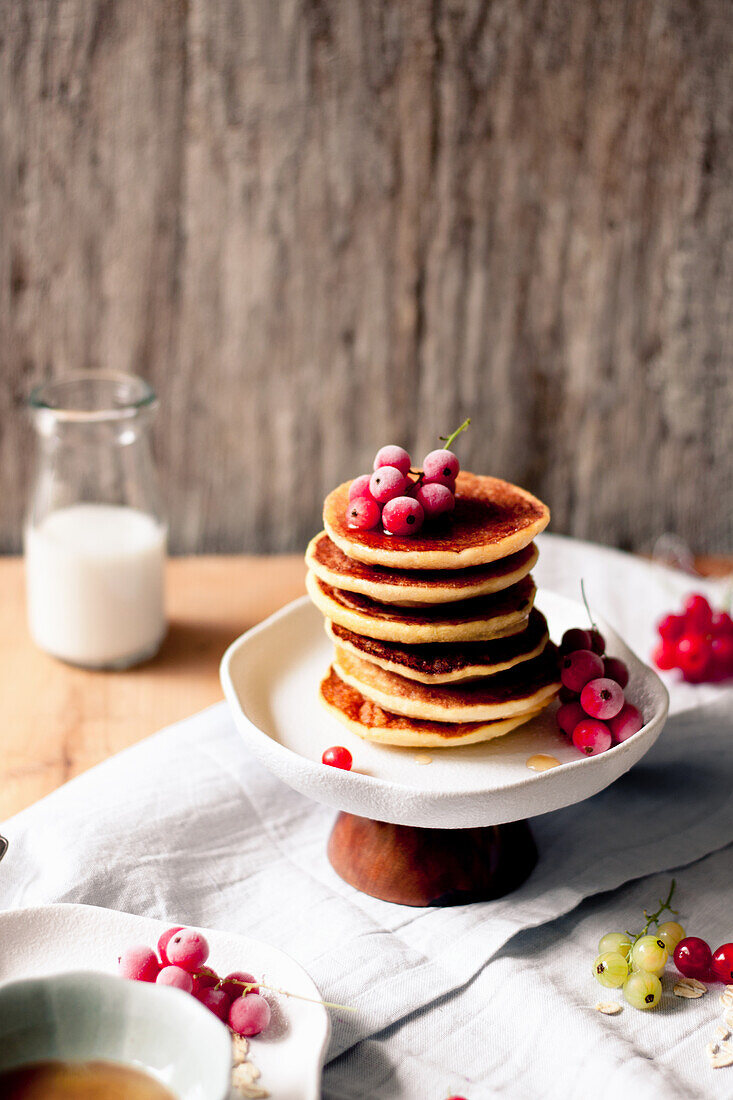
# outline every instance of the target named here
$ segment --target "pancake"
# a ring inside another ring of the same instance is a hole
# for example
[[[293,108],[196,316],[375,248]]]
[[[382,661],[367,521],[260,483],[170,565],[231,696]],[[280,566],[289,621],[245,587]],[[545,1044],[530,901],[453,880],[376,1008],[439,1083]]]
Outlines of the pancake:
[[[518,632],[525,628],[535,595],[535,586],[530,576],[512,587],[496,594],[453,603],[417,608],[408,608],[379,603],[359,594],[344,591],[328,585],[309,572],[306,577],[306,587],[314,603],[326,617],[356,633],[383,640],[412,644],[484,640]]]
[[[365,697],[389,712],[432,721],[464,723],[509,718],[546,706],[556,694],[560,686],[556,646],[549,644],[541,656],[504,673],[455,685],[426,685],[385,670],[337,646],[333,667],[341,679]]]
[[[365,698],[357,690],[343,682],[332,666],[320,687],[321,701],[335,718],[363,739],[389,745],[423,748],[444,748],[490,740],[505,735],[534,717],[542,708],[503,720],[459,724],[455,723],[425,721],[389,713]]]
[[[514,554],[493,563],[456,570],[417,570],[387,569],[383,566],[369,565],[349,557],[333,542],[324,531],[311,540],[305,555],[306,565],[325,583],[337,588],[365,595],[379,602],[413,606],[451,602],[497,592],[515,584],[530,572],[539,557],[533,543]]]
[[[538,609],[532,609],[526,630],[508,637],[482,642],[412,646],[382,641],[357,634],[326,619],[326,631],[336,645],[387,670],[426,684],[458,682],[493,675],[540,655],[549,641],[546,619]]]
[[[497,478],[479,476],[463,471],[457,477],[455,510],[435,524],[428,524],[415,536],[386,535],[381,528],[369,531],[350,529],[346,517],[350,482],[345,482],[331,492],[325,500],[323,517],[325,530],[331,539],[347,556],[366,563],[396,569],[463,569],[499,560],[522,550],[547,526],[550,516],[548,507],[525,490]]]

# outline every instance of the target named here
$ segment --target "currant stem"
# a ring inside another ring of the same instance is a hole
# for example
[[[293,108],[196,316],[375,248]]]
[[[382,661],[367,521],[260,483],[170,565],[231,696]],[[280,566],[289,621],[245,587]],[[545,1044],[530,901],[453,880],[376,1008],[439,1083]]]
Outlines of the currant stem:
[[[449,450],[452,443],[457,437],[460,434],[467,429],[471,422],[471,418],[467,418],[449,437],[440,436],[439,439],[445,442],[446,446],[445,449]]]
[[[653,923],[659,924],[659,918],[663,912],[668,911],[673,914],[677,915],[678,911],[671,906],[671,902],[676,885],[676,880],[672,879],[669,891],[665,901],[659,899],[659,907],[657,911],[650,916],[645,908],[642,913],[646,919],[646,923],[642,931],[637,934],[632,933],[627,930],[626,933],[632,941],[634,943],[643,936],[647,934],[650,926]]]
[[[581,589],[582,597],[589,619],[592,629],[597,629],[596,624],[592,615],[587,598],[584,585],[584,581],[585,580],[581,579]]]
[[[230,983],[241,987],[243,996],[255,988],[264,988],[282,995],[288,997],[297,999],[311,1003],[318,1004],[324,1007],[350,1012],[356,1012],[357,1008],[336,1003],[323,1001],[301,995],[294,994],[280,988],[271,986],[261,981],[251,982],[244,982],[237,979],[228,979]],[[215,988],[222,988],[225,979],[221,979]],[[195,976],[202,976],[203,972],[197,972]]]

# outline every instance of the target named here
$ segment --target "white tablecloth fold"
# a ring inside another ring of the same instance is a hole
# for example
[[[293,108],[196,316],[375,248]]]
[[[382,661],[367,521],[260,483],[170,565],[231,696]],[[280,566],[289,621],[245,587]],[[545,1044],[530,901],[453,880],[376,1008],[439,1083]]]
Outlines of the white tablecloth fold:
[[[610,789],[581,804],[533,821],[541,862],[527,883],[509,898],[453,909],[414,910],[381,902],[353,891],[332,872],[324,851],[333,813],[292,792],[257,764],[245,750],[223,703],[177,724],[92,770],[5,824],[12,845],[0,872],[0,903],[5,907],[57,901],[87,902],[190,924],[244,931],[276,943],[304,963],[328,999],[355,1005],[359,1014],[337,1017],[324,1083],[324,1097],[426,1100],[458,1092],[470,1099],[634,1095],[643,1098],[733,1096],[733,1070],[710,1071],[703,1051],[719,1011],[716,995],[692,1003],[667,997],[665,1009],[644,1015],[627,1008],[619,1017],[601,1017],[591,1006],[615,994],[596,985],[590,974],[595,942],[604,931],[631,926],[667,886],[669,877],[641,878],[678,867],[680,905],[691,931],[718,941],[733,938],[733,835],[733,692],[685,687],[672,693],[675,715],[648,756]],[[577,586],[579,553],[587,585],[597,605],[639,652],[648,651],[648,616],[658,615],[690,588],[689,581],[613,552],[581,548],[567,540],[544,538],[541,561],[545,584],[571,595]],[[705,708],[689,706],[699,698],[714,700]]]

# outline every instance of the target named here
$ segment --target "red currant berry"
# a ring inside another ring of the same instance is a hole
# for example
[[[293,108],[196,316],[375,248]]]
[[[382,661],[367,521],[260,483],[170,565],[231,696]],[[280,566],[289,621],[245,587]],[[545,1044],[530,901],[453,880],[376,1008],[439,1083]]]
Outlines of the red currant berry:
[[[381,517],[381,509],[375,500],[366,496],[357,496],[351,500],[347,508],[346,515],[348,527],[359,530],[371,530],[379,524]]]
[[[733,942],[729,942],[719,947],[712,955],[711,969],[717,978],[726,983],[733,983]]]
[[[590,648],[591,648],[593,652],[601,656],[605,653],[606,642],[603,636],[597,629],[593,628],[588,632],[591,644]]]
[[[674,961],[677,968],[684,976],[702,979],[709,973],[712,957],[710,946],[702,939],[697,937],[686,937],[679,942],[674,951]]]
[[[721,679],[733,675],[733,636],[727,635],[712,638],[711,647],[711,653],[714,671]]]
[[[371,475],[365,474],[359,476],[352,481],[349,488],[348,497],[349,502],[361,496],[371,497],[369,486]]]
[[[667,641],[677,641],[683,634],[685,627],[685,618],[681,615],[669,614],[662,619],[658,625],[658,632],[662,640]]]
[[[612,738],[608,727],[604,722],[591,718],[586,718],[577,725],[572,735],[572,739],[574,746],[586,755],[596,755],[608,750],[612,744]]]
[[[322,763],[345,770],[350,770],[353,762],[352,754],[345,747],[339,746],[334,746],[325,750],[322,756]]]
[[[655,649],[652,655],[653,660],[659,670],[668,671],[677,667],[677,646],[676,642],[670,641],[662,641]]]
[[[402,447],[395,445],[386,445],[380,449],[375,457],[372,470],[376,471],[380,468],[386,466],[395,467],[406,476],[411,467],[411,458],[408,452]]]
[[[618,715],[608,720],[608,724],[614,744],[620,744],[639,731],[643,725],[643,718],[640,711],[633,704],[625,703]]]
[[[713,614],[710,625],[710,629],[713,634],[717,636],[733,636],[733,620],[728,612],[717,612]]]
[[[712,618],[712,610],[708,601],[704,595],[696,593],[688,597],[684,605],[684,609],[685,617],[688,627],[701,632],[707,630],[710,626]]]
[[[559,728],[567,737],[571,738],[577,725],[584,720],[587,716],[579,702],[569,702],[559,707],[556,716],[556,721]]]
[[[704,638],[695,634],[686,634],[677,642],[676,655],[676,663],[686,677],[694,680],[704,675],[710,659],[710,647]]]
[[[589,632],[583,629],[577,628],[571,628],[563,634],[560,646],[560,651],[562,655],[582,649],[591,649],[591,642]]]
[[[603,677],[589,681],[582,690],[580,698],[581,706],[590,717],[603,720],[607,720],[616,716],[621,710],[624,704],[624,694],[622,689],[616,681]]]
[[[562,684],[571,690],[580,692],[589,681],[602,676],[603,672],[603,663],[598,655],[589,650],[578,650],[562,657],[560,663],[560,672]]]
[[[619,684],[621,688],[625,688],[629,680],[629,672],[625,663],[618,658],[612,657],[603,657],[604,672],[604,676],[614,681]]]

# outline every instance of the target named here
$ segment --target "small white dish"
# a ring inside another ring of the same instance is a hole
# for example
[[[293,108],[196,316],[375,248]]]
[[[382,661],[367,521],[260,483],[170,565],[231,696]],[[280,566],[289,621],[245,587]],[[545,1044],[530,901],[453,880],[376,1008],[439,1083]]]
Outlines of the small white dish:
[[[330,1033],[329,1015],[321,1000],[319,989],[301,966],[281,950],[255,938],[202,928],[210,947],[209,963],[223,976],[238,969],[251,972],[270,985],[311,1001],[274,995],[273,1026],[263,1035],[250,1039],[250,1058],[262,1075],[258,1083],[269,1092],[271,1100],[320,1100],[323,1063]],[[154,949],[162,932],[181,921],[162,921],[98,907],[65,903],[0,912],[0,996],[6,983],[16,980],[76,971],[92,971],[116,975],[118,956],[125,947],[146,943]],[[141,984],[114,977],[115,986],[138,988]],[[187,994],[180,994],[197,1008],[211,1016]]]
[[[15,981],[0,988],[0,1071],[52,1059],[66,1062],[103,1061],[121,1063],[145,1072],[171,1091],[178,1100],[225,1100],[230,1090],[232,1047],[227,1028],[193,998],[171,988],[119,979],[109,975],[81,972]]]
[[[317,801],[360,816],[402,825],[439,828],[472,828],[498,824],[534,816],[584,800],[608,786],[629,769],[648,751],[662,730],[668,709],[668,692],[657,675],[630,651],[611,627],[599,619],[609,654],[623,658],[631,671],[626,697],[641,709],[646,722],[642,730],[622,744],[596,757],[582,757],[558,730],[554,720],[554,706],[507,736],[481,744],[429,750],[431,766],[421,766],[419,749],[382,746],[359,738],[326,711],[319,700],[319,683],[332,660],[332,644],[325,634],[322,616],[306,597],[295,601],[235,641],[222,658],[221,681],[237,727],[255,757],[288,785]],[[558,640],[566,629],[586,622],[583,604],[543,591],[536,602],[548,618],[551,636]],[[340,744],[351,750],[355,768],[349,773],[320,763],[324,748]],[[534,754],[551,754],[563,765],[540,773],[528,770],[527,759]]]

